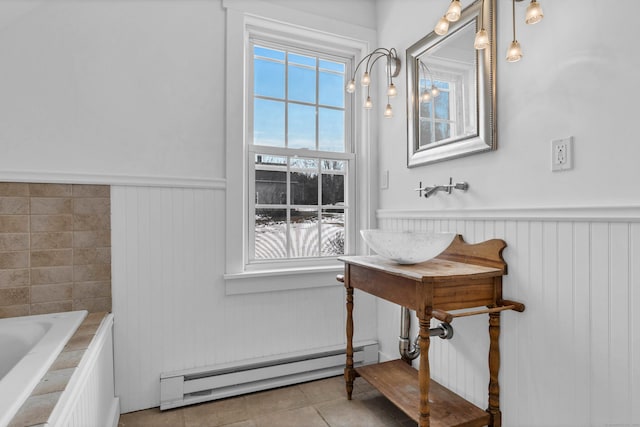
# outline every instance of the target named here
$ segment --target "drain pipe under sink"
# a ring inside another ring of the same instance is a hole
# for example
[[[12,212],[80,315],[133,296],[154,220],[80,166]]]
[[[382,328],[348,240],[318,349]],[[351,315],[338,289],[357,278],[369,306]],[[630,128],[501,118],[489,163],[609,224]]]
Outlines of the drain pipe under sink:
[[[410,316],[410,310],[402,305],[401,310],[401,315],[399,343],[399,351],[402,358],[404,360],[410,361],[416,359],[420,354],[419,337],[418,335],[413,343],[412,343],[409,336],[411,321]],[[451,339],[454,332],[452,326],[448,323],[441,323],[440,325],[434,328],[430,328],[429,333],[430,336],[436,336],[442,339]]]

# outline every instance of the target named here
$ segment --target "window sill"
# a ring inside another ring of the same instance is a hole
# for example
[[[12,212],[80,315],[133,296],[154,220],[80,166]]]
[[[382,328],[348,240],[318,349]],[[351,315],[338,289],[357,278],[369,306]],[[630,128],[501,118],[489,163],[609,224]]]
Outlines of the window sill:
[[[225,295],[236,295],[256,293],[304,289],[334,286],[342,286],[336,279],[336,274],[342,273],[344,270],[343,264],[336,264],[327,266],[269,270],[253,271],[225,274]]]

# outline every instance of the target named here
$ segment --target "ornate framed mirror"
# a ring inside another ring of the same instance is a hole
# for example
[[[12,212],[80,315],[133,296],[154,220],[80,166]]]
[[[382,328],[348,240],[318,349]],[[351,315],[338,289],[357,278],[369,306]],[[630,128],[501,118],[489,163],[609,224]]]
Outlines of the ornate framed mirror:
[[[407,68],[407,124],[408,130],[407,153],[407,166],[412,167],[497,149],[496,123],[495,0],[477,0],[462,11],[461,17],[458,21],[451,23],[447,34],[441,35],[432,32],[408,48],[406,52]],[[475,35],[482,27],[486,30],[490,41],[488,47],[477,51],[474,47]]]

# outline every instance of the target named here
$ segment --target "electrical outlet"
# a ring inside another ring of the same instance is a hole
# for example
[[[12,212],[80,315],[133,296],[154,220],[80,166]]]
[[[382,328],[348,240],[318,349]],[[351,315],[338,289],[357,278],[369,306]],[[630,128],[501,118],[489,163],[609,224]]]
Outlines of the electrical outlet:
[[[551,162],[551,171],[561,171],[573,169],[573,137],[568,137],[551,141],[551,153],[552,157]]]
[[[389,170],[386,170],[381,173],[380,188],[383,189],[388,189],[389,187]]]

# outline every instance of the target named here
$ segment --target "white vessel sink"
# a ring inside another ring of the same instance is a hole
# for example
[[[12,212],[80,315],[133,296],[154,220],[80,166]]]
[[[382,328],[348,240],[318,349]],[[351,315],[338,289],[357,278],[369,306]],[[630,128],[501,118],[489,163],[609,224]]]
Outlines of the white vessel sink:
[[[456,233],[442,232],[387,231],[375,229],[360,230],[360,232],[363,238],[372,250],[381,256],[401,264],[414,264],[424,262],[437,256],[447,248],[451,243],[456,235]]]

